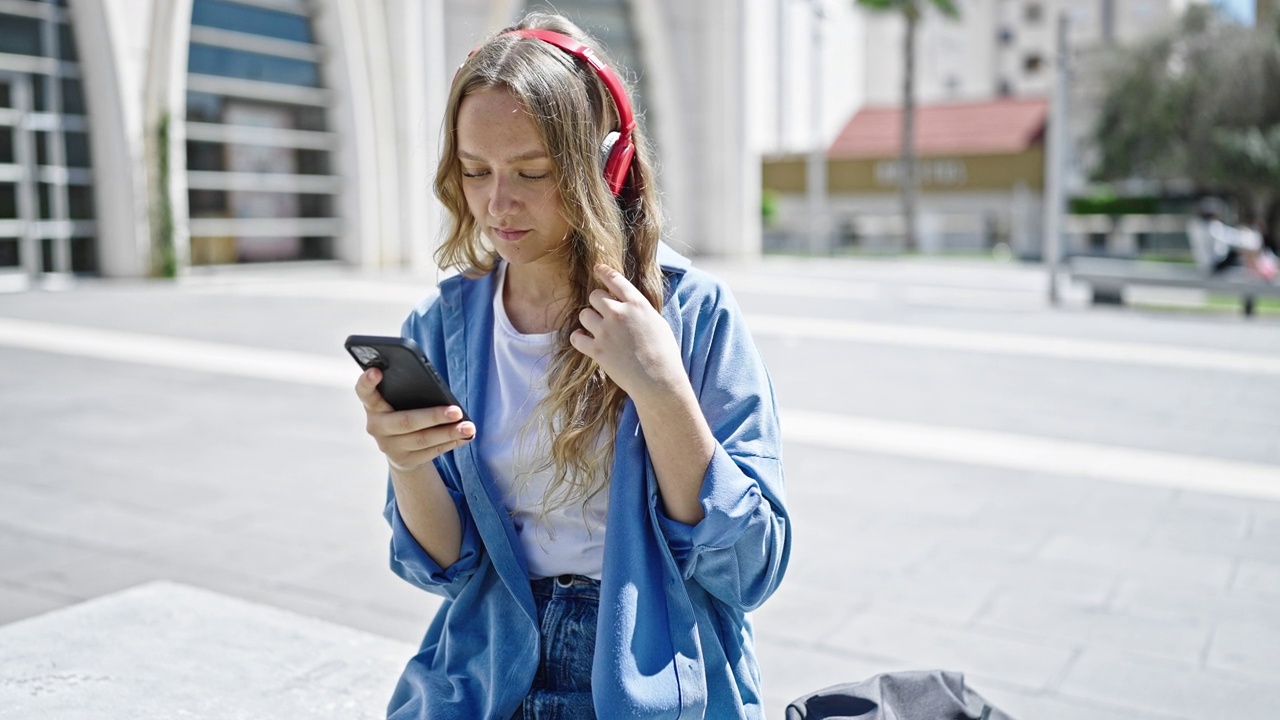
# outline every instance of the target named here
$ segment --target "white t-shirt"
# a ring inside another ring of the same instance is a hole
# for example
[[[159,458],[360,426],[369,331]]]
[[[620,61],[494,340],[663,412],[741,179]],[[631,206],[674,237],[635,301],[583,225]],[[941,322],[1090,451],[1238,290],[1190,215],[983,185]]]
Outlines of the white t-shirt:
[[[493,302],[495,326],[485,399],[484,425],[477,429],[478,452],[501,491],[528,562],[531,580],[570,573],[601,579],[608,490],[600,491],[586,504],[557,508],[539,522],[540,504],[552,472],[541,468],[546,459],[546,439],[539,434],[542,420],[531,415],[547,392],[547,369],[556,343],[556,333],[522,334],[510,322],[503,299],[507,263],[500,262]]]

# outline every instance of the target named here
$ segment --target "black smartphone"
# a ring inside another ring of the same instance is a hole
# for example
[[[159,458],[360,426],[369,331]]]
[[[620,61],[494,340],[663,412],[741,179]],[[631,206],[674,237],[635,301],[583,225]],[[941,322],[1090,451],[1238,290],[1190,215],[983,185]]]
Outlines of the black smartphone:
[[[395,410],[404,410],[454,405],[462,408],[461,404],[414,341],[402,337],[350,335],[343,345],[363,369],[379,368],[384,377],[376,388]],[[470,420],[463,408],[463,419]]]

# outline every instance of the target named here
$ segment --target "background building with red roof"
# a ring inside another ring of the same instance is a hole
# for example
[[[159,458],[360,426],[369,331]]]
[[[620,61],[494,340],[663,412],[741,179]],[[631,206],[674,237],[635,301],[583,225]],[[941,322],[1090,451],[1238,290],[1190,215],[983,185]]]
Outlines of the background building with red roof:
[[[1038,252],[1044,167],[1044,141],[1049,102],[1041,98],[1007,98],[975,102],[923,105],[917,109],[916,149],[921,192],[919,204],[921,250],[986,250],[1002,242],[1020,256]],[[898,197],[901,180],[901,110],[896,107],[866,107],[853,115],[828,149],[828,209],[834,244],[880,250],[900,247],[903,231]],[[778,211],[772,232],[798,238],[807,232],[805,156],[785,155],[765,159],[761,182],[765,193],[776,197]]]

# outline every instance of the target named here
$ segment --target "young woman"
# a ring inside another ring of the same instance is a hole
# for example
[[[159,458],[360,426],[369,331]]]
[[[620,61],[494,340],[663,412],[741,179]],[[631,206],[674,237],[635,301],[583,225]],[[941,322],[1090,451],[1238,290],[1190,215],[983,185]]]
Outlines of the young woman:
[[[534,14],[475,49],[452,81],[435,190],[454,221],[437,257],[441,267],[461,269],[407,317],[402,333],[420,345],[465,407],[444,407],[396,412],[377,394],[378,370],[364,372],[355,388],[368,414],[367,428],[389,460],[392,568],[407,581],[446,598],[397,687],[387,713],[394,718],[754,718],[764,716],[748,612],[765,601],[782,579],[790,548],[775,401],[767,372],[727,289],[660,242],[660,210],[647,143],[634,122],[626,89],[585,34],[562,17]]]

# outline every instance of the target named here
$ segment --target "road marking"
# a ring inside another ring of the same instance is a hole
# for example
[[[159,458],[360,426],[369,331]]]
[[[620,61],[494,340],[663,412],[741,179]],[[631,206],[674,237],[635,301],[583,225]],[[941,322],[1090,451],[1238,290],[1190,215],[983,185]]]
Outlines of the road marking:
[[[749,314],[746,319],[753,335],[842,341],[859,343],[997,354],[1109,362],[1126,364],[1223,371],[1280,376],[1280,359],[1257,354],[1203,349],[1172,345],[1107,341],[1024,334],[955,330],[924,326],[909,326],[773,315]]]
[[[1161,487],[1172,487],[1280,501],[1280,466],[1007,433],[785,409],[781,418],[785,441],[837,449],[1079,477]],[[359,369],[343,357],[329,358],[312,354],[4,318],[0,318],[0,345],[61,354],[340,389],[352,389]]]
[[[842,341],[846,342],[1009,355],[1273,375],[1280,375],[1280,358],[1257,354],[1151,343],[1136,343],[1013,333],[958,330],[926,326],[909,326],[752,313],[745,316],[754,335]],[[345,300],[414,305],[429,293],[433,283],[425,280],[423,285],[353,281],[307,281],[281,282],[271,285],[256,283],[193,284],[188,290],[204,293],[336,298]],[[825,280],[795,281],[785,277],[767,276],[767,281],[752,285],[740,279],[733,282],[741,286],[739,293],[854,300],[879,298],[880,289],[873,283]],[[972,293],[966,301],[953,299],[944,304],[969,306],[997,304],[1011,310],[1010,300],[993,300],[994,296],[1004,294],[1021,301],[1025,293],[998,290],[982,292],[964,288],[945,288],[946,292]],[[911,286],[900,290],[910,297],[928,295],[922,287]]]
[[[86,327],[0,318],[0,344],[54,353],[254,378],[327,386],[354,387],[359,370],[353,361],[342,362],[340,358],[327,358],[313,354],[238,346],[229,344],[98,329]]]
[[[1176,488],[1280,501],[1280,466],[1034,436],[785,409],[780,414],[785,441],[848,451],[865,452],[931,460],[1160,487]]]

